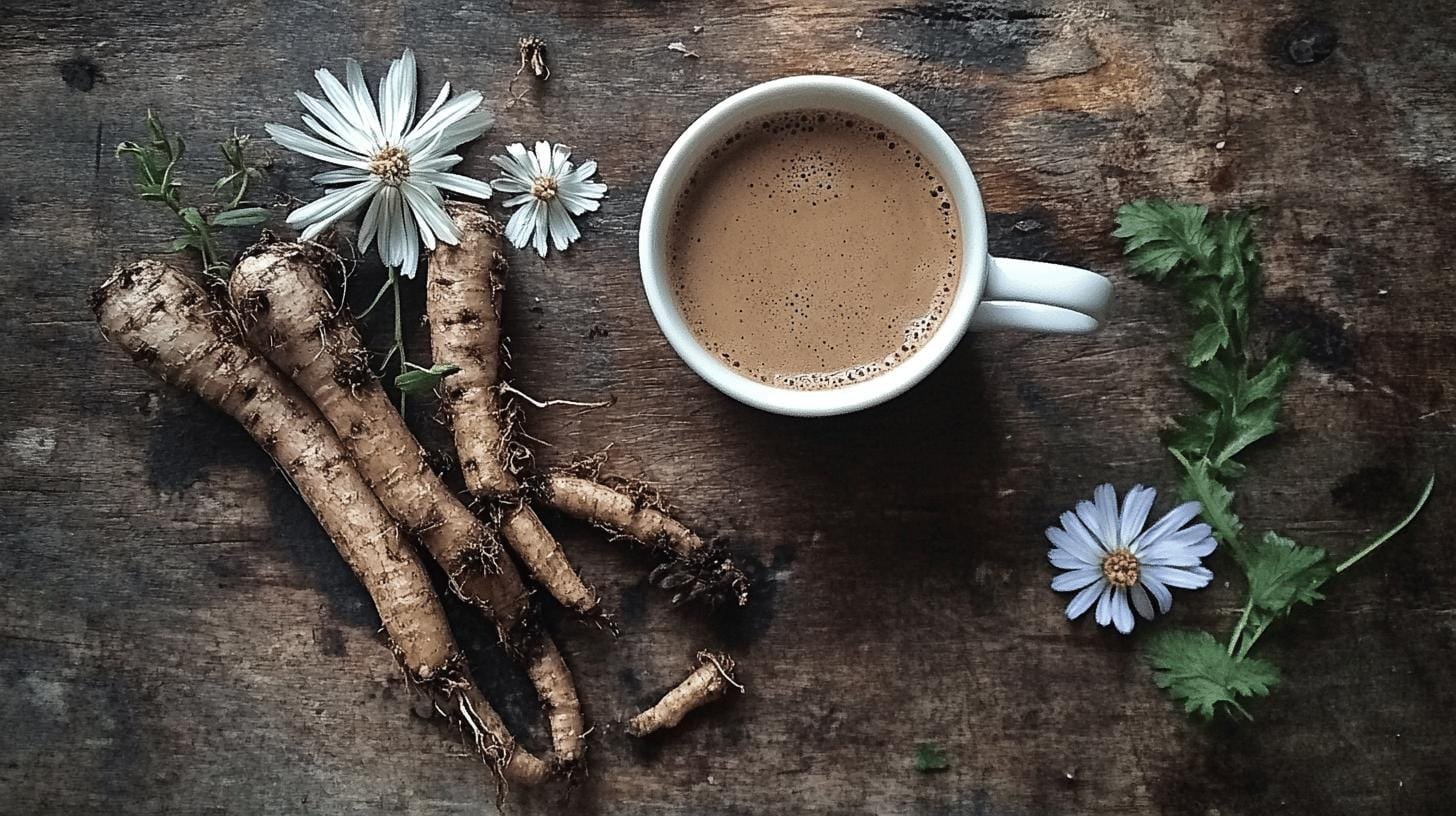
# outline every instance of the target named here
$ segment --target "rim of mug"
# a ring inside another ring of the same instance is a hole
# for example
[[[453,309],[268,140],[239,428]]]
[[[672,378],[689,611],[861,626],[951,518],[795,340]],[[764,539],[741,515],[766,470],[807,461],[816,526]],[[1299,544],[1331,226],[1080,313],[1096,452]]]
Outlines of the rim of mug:
[[[747,88],[720,101],[691,124],[671,146],[654,175],[644,203],[639,234],[639,265],[649,304],[659,327],[675,352],[704,380],[734,399],[760,409],[784,415],[808,417],[844,414],[872,407],[900,395],[924,379],[949,355],[966,333],[985,288],[988,259],[986,222],[982,197],[968,163],[950,135],[924,111],[893,92],[862,80],[826,75],[804,75],[776,79]],[[828,389],[802,390],[770,385],[735,371],[700,344],[678,308],[668,280],[666,240],[676,200],[692,171],[705,162],[708,151],[738,126],[758,118],[795,110],[837,110],[877,122],[909,142],[937,169],[958,211],[962,264],[957,289],[938,328],[917,352],[888,370],[864,381]],[[823,94],[823,98],[807,102],[799,98],[806,90]],[[873,111],[850,107],[844,100],[855,98]]]

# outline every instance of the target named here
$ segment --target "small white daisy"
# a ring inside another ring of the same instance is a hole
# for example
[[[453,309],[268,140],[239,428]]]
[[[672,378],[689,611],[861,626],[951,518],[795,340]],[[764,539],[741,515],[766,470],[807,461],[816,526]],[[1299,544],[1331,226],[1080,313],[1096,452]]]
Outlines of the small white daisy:
[[[520,143],[508,146],[508,156],[493,156],[490,160],[504,170],[507,175],[492,182],[494,190],[515,196],[503,202],[505,207],[520,207],[510,218],[505,229],[506,238],[519,248],[531,243],[540,256],[546,256],[548,236],[557,251],[563,251],[581,235],[572,218],[589,211],[595,211],[608,190],[605,184],[588,180],[596,173],[597,162],[589,160],[576,167],[569,161],[570,147],[538,141],[533,152]]]
[[[490,184],[446,171],[462,160],[450,151],[482,134],[493,122],[491,113],[477,110],[483,97],[474,90],[450,99],[450,85],[446,82],[428,111],[416,121],[416,69],[413,51],[406,50],[401,59],[394,60],[379,86],[377,109],[357,61],[348,59],[343,84],[328,69],[314,72],[327,102],[298,91],[297,96],[309,113],[301,119],[320,139],[287,125],[269,124],[265,128],[277,145],[344,168],[316,174],[311,180],[320,185],[345,185],[290,213],[286,222],[303,229],[301,237],[307,241],[368,204],[358,234],[359,250],[364,251],[377,239],[382,260],[408,279],[417,271],[421,243],[432,250],[438,242],[457,245],[461,234],[444,210],[441,189],[483,199],[491,196]]]
[[[1046,536],[1054,546],[1048,553],[1051,565],[1068,571],[1054,578],[1050,586],[1057,591],[1078,591],[1065,610],[1068,619],[1076,619],[1096,604],[1095,620],[1102,626],[1113,625],[1125,635],[1134,627],[1133,608],[1146,620],[1155,616],[1149,594],[1156,600],[1159,611],[1166,614],[1172,606],[1170,587],[1194,590],[1208,585],[1213,575],[1200,561],[1217,547],[1208,524],[1200,523],[1185,527],[1202,509],[1196,500],[1180,504],[1147,529],[1143,529],[1157,494],[1155,489],[1138,485],[1128,491],[1119,512],[1115,490],[1109,483],[1095,488],[1093,501],[1080,501],[1073,512],[1062,513],[1060,526],[1047,529]]]

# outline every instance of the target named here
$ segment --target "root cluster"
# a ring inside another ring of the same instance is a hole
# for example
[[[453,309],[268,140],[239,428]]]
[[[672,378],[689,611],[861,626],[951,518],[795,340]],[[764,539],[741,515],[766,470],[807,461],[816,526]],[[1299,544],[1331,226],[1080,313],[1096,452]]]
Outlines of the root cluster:
[[[578,617],[615,630],[597,592],[581,577],[536,511],[539,506],[580,519],[661,555],[651,580],[673,593],[673,600],[743,605],[749,584],[730,556],[675,519],[656,492],[631,481],[601,477],[599,459],[562,471],[530,473],[531,455],[516,433],[515,406],[503,396],[500,314],[506,268],[499,226],[477,207],[450,208],[465,237],[459,246],[438,249],[430,265],[426,301],[434,359],[460,367],[444,381],[440,396],[454,433],[462,475],[476,503],[473,511],[446,486],[368,366],[368,353],[352,317],[330,291],[326,272],[333,258],[320,247],[264,240],[238,261],[225,293],[211,293],[174,265],[149,260],[119,268],[93,295],[92,305],[104,334],[144,368],[236,419],[279,464],[372,598],[405,675],[505,781],[534,785],[569,770],[584,759],[586,730],[572,673],[548,631],[536,620],[525,575]],[[521,747],[474,680],[444,615],[438,595],[411,541],[444,571],[450,592],[486,616],[529,677],[545,710],[552,741],[550,753],[541,757]],[[734,687],[732,658],[702,651],[694,672],[653,707],[631,719],[627,732],[639,736],[676,725],[688,712]]]

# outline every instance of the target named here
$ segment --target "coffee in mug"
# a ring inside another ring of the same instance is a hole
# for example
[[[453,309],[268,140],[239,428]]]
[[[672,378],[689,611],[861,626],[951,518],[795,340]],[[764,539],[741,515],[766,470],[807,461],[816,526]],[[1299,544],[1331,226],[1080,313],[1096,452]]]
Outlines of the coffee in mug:
[[[690,177],[675,205],[669,234],[668,273],[674,296],[689,327],[703,347],[742,374],[769,385],[797,389],[834,388],[875,377],[909,358],[936,331],[957,288],[962,264],[957,207],[931,163],[899,135],[874,122],[845,113],[812,110],[778,114],[746,123],[712,149]]]

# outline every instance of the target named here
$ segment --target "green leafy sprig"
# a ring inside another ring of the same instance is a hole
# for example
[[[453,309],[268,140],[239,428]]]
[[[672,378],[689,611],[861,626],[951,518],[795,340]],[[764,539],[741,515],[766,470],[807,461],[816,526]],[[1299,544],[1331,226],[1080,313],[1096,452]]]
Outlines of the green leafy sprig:
[[[129,158],[133,167],[134,187],[141,200],[161,203],[173,212],[181,225],[182,233],[168,244],[169,252],[197,251],[201,257],[204,272],[214,278],[225,278],[229,267],[220,258],[214,235],[218,229],[252,226],[264,223],[270,217],[267,208],[245,205],[250,181],[258,176],[258,170],[248,163],[245,153],[249,138],[235,133],[220,144],[220,151],[230,171],[211,186],[215,201],[201,205],[191,205],[184,202],[177,166],[185,154],[185,142],[179,134],[168,132],[158,117],[149,111],[145,120],[147,139],[143,142],[124,141],[116,149],[116,156]]]
[[[1195,323],[1183,378],[1204,405],[1200,412],[1177,418],[1163,441],[1183,469],[1182,494],[1203,504],[1203,517],[1246,576],[1247,594],[1238,619],[1226,642],[1203,630],[1165,629],[1148,640],[1144,657],[1154,670],[1154,681],[1188,712],[1209,719],[1222,712],[1249,716],[1241,701],[1267,695],[1281,678],[1274,664],[1248,654],[1270,625],[1299,606],[1323,600],[1322,588],[1332,577],[1349,569],[1403,529],[1425,505],[1435,482],[1431,476],[1414,508],[1398,524],[1337,565],[1324,549],[1299,543],[1271,531],[1250,539],[1233,509],[1233,485],[1247,470],[1235,457],[1277,430],[1284,391],[1300,356],[1299,339],[1288,336],[1260,360],[1251,348],[1249,333],[1251,307],[1259,288],[1260,258],[1253,231],[1253,217],[1247,213],[1210,214],[1203,206],[1144,200],[1119,208],[1115,236],[1123,239],[1130,272],[1175,289]]]

